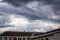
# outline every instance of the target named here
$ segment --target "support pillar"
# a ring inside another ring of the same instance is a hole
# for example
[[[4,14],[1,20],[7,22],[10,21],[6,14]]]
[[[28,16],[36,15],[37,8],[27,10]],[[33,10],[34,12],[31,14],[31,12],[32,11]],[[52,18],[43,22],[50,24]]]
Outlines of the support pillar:
[[[9,40],[9,37],[7,37],[7,40]]]
[[[25,40],[27,40],[27,37],[25,37]]]
[[[2,40],[4,40],[4,37],[2,37]]]
[[[18,40],[18,36],[17,39]]]
[[[21,37],[21,40],[23,40],[23,37]]]

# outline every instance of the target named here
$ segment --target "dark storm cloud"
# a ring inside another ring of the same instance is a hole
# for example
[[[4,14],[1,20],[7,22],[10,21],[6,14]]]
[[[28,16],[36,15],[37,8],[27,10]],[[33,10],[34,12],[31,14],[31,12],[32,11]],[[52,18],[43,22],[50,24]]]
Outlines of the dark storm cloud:
[[[60,0],[3,0],[4,2],[8,2],[16,5],[17,4],[18,5],[20,3],[27,3],[33,1],[41,1],[39,2],[43,1],[47,3],[48,4],[59,4],[60,2]]]
[[[2,1],[12,2],[16,1],[17,2],[29,2],[33,0],[4,0]]]
[[[60,0],[46,0],[44,1],[48,3],[46,4],[50,4],[53,5],[53,8],[56,15],[60,15]]]
[[[60,0],[3,0],[4,2],[7,2],[17,7],[18,6],[18,7],[23,7],[25,5],[28,4],[29,2],[36,1],[38,2],[40,1],[40,2],[44,2],[44,5],[52,5],[53,8],[52,9],[54,10],[54,15],[60,16],[60,6],[59,5],[60,5]],[[43,13],[42,12],[35,12],[32,9],[29,9],[28,7],[24,7],[25,9],[22,10],[22,11],[20,11],[20,13],[16,13],[20,15],[23,15],[32,20],[39,20],[39,19],[42,19],[42,20],[49,20],[49,21],[53,21],[53,22],[60,22],[60,18],[57,19],[49,18],[47,14],[44,14],[45,12]],[[52,14],[47,12],[46,13],[51,14],[51,15],[49,15],[50,17]],[[26,10],[26,11],[23,11],[23,10]],[[39,14],[37,15],[37,14]],[[23,12],[23,13],[22,13]],[[39,16],[38,16],[39,15]]]
[[[7,24],[10,23],[10,20],[7,14],[3,13],[0,13],[0,28],[9,27],[14,26],[12,25]]]
[[[53,28],[58,27],[60,22],[60,1],[59,0],[3,0],[3,2],[0,3],[0,28],[6,28],[6,29],[10,29],[6,27],[12,27],[12,29],[16,28],[16,30],[20,31],[21,29],[24,30],[24,28],[29,31],[36,31],[36,30],[38,31],[41,30],[42,31],[43,30],[43,31],[49,31],[49,30],[52,30]],[[21,21],[23,21],[23,23],[22,23],[23,25],[20,24],[21,23]],[[27,21],[28,23],[26,23],[26,27],[25,27],[25,23]],[[22,20],[19,19],[22,18]],[[39,20],[39,21],[36,21],[36,20]],[[26,18],[26,20],[24,18]],[[50,23],[50,22],[52,22]],[[18,27],[18,26],[20,26]],[[46,22],[47,22],[47,23]],[[56,24],[55,24],[56,23]],[[57,24],[58,24],[58,25]],[[14,26],[15,26],[15,27]],[[21,26],[21,27],[20,27]],[[11,28],[10,28],[11,29]],[[4,31],[4,30],[3,30]]]
[[[17,6],[21,6],[22,4],[20,3],[26,3],[31,1],[33,0],[2,0],[5,2],[11,3],[12,5]]]
[[[38,13],[36,13],[32,10],[28,8],[25,7],[22,11],[23,11],[23,13],[21,12],[17,14],[22,15],[23,15],[29,18],[29,20],[33,20],[40,19],[48,19],[44,16],[42,15],[44,14],[40,14],[38,17],[37,14]],[[25,9],[25,10],[24,11],[24,9]]]
[[[15,13],[17,12],[13,9],[8,8],[0,7],[0,11],[3,12],[10,13],[14,13],[15,11]]]
[[[23,11],[17,14],[22,15],[23,15],[27,17],[28,18],[30,19],[28,20],[46,20],[54,22],[58,23],[56,22],[60,23],[60,20],[59,15],[60,17],[59,13],[57,14],[54,13],[54,18],[56,14],[58,17],[55,19],[51,17],[53,15],[49,12],[43,12],[45,11],[41,12],[36,12],[30,9],[25,7],[25,9],[21,10]],[[50,11],[51,11],[51,10],[50,9]],[[23,12],[23,13],[22,14],[22,12]],[[49,18],[49,16],[50,16],[50,17]]]
[[[14,25],[7,25],[2,24],[1,23],[0,28],[10,27]]]

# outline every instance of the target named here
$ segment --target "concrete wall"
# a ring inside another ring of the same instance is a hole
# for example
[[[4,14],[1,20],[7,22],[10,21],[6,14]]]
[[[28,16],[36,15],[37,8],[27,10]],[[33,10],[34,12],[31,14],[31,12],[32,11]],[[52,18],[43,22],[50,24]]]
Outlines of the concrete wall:
[[[30,40],[30,38],[29,36],[0,36],[1,37],[2,37],[2,40],[4,40],[4,37],[7,37],[7,40],[9,40],[9,37],[12,37],[12,39],[13,40],[13,38],[17,38],[17,39],[18,40],[18,38],[21,38],[21,40],[23,40],[24,37],[26,39],[24,40]],[[29,38],[29,39],[28,39],[28,38]]]
[[[41,40],[41,39],[45,40],[47,37],[49,40],[53,40],[53,35],[50,36],[48,36],[39,38],[31,39],[34,40]]]
[[[60,40],[60,33],[56,33],[55,35],[54,33],[54,40]]]
[[[60,32],[58,33],[56,33],[52,35],[43,37],[36,38],[32,38],[32,40],[39,40],[44,39],[45,40],[47,38],[50,40],[60,40]]]

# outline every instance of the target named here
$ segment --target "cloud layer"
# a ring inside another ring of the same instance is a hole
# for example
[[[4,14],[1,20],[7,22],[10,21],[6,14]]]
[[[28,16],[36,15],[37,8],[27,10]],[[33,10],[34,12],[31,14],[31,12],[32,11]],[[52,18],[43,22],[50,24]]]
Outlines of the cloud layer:
[[[52,30],[60,27],[59,23],[60,25],[60,17],[59,19],[60,15],[60,8],[59,4],[60,6],[60,1],[58,0],[3,0],[3,2],[0,2],[0,23],[1,33],[3,31],[5,31],[1,29],[5,29],[6,32],[7,31],[15,31],[13,30],[18,31],[25,31],[23,30],[30,31],[34,31],[32,32],[36,31],[39,32],[43,31],[44,32]],[[8,30],[6,30],[6,29],[7,29]]]

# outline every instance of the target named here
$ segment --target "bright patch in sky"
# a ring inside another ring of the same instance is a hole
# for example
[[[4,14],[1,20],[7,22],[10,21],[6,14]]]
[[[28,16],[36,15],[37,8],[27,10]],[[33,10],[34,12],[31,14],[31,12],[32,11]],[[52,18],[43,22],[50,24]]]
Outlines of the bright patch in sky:
[[[11,23],[9,24],[17,26],[23,25],[27,25],[29,23],[27,19],[23,17],[16,17],[15,15],[11,15],[10,17],[11,21]]]
[[[0,0],[1,1],[3,0]]]

